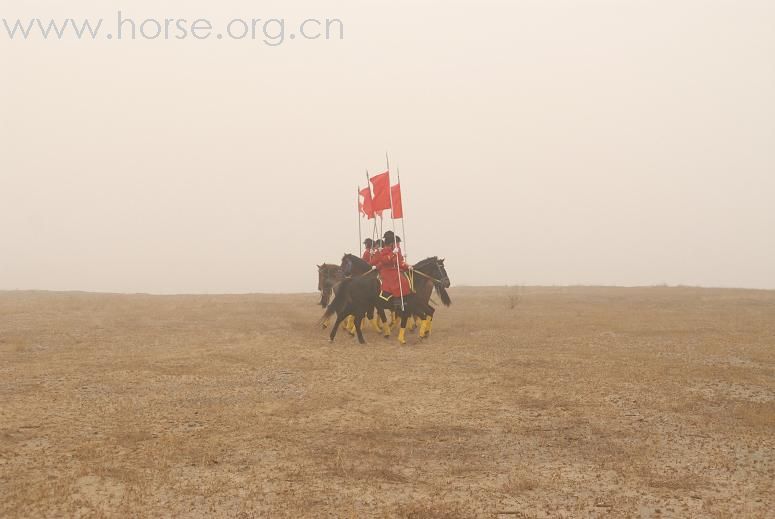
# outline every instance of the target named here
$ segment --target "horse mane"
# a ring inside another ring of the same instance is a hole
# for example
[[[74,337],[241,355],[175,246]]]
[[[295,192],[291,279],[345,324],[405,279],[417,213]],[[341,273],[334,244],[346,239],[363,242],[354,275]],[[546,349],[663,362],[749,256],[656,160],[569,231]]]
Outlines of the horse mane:
[[[438,257],[436,256],[432,256],[434,257],[429,257],[421,261],[414,265],[414,268],[419,270],[423,268],[429,264],[429,263],[434,262],[434,263],[438,261]]]
[[[438,285],[434,283],[434,287],[442,302],[445,306],[449,307],[452,303],[451,299],[445,287]]]
[[[371,265],[360,257],[350,253],[348,253],[344,255],[343,260],[346,258],[350,259],[350,261],[359,264],[364,267],[371,268]]]

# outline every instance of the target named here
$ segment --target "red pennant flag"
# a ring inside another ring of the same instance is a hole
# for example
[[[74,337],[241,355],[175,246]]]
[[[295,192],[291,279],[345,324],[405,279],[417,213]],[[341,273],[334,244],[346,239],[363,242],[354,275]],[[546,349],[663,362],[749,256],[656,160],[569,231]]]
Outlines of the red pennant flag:
[[[392,205],[392,217],[396,219],[404,218],[403,217],[401,190],[400,183],[391,187]]]
[[[374,213],[371,192],[369,186],[359,191],[360,196],[363,197],[363,201],[359,205],[360,211],[370,219],[374,218]]]
[[[385,172],[371,178],[370,180],[373,186],[372,208],[375,212],[391,208],[390,199],[390,185],[389,172]]]

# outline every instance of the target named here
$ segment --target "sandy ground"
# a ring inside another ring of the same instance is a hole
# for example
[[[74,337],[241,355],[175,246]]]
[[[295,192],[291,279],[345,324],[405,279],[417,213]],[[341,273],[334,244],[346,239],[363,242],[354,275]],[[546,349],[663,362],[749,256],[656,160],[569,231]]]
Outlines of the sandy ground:
[[[422,343],[413,335],[404,348],[367,331],[368,346],[360,346],[345,333],[332,346],[314,323],[320,314],[316,295],[270,296],[137,296],[0,292],[0,517],[413,517],[775,517],[775,292],[655,287],[642,289],[576,288],[452,288],[453,308],[439,310],[432,339]]]

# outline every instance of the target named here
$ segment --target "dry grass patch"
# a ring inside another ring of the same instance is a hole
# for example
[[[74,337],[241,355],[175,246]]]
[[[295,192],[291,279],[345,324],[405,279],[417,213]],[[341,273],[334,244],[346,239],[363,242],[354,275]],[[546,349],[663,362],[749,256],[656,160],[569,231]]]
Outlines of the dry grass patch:
[[[129,296],[0,292],[0,517],[400,517],[411,518],[497,517],[496,511],[508,511],[507,517],[632,517],[654,515],[766,518],[775,507],[772,489],[775,467],[775,296],[774,292],[675,288],[524,288],[452,289],[453,307],[438,309],[432,339],[421,342],[411,333],[406,348],[365,331],[369,346],[360,346],[345,333],[332,346],[315,323],[321,312],[315,294],[287,296]]]

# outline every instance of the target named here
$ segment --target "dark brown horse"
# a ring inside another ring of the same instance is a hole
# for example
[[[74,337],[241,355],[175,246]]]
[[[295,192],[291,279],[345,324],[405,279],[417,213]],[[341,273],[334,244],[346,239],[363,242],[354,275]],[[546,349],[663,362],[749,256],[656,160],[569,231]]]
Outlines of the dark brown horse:
[[[334,292],[336,286],[340,283],[343,278],[341,268],[337,265],[324,263],[324,264],[318,266],[318,289],[321,293],[321,299],[319,304],[324,308],[326,308],[330,302],[332,293]],[[327,328],[328,324],[327,320],[321,323],[323,328]]]
[[[334,286],[340,282],[341,282],[344,277],[341,269],[339,265],[329,264],[325,263],[321,265],[317,265],[318,271],[318,289],[321,293],[321,299],[319,304],[323,307],[327,307],[330,301]]]

